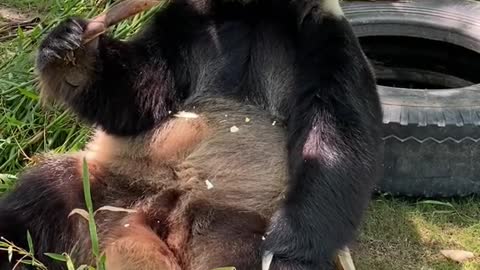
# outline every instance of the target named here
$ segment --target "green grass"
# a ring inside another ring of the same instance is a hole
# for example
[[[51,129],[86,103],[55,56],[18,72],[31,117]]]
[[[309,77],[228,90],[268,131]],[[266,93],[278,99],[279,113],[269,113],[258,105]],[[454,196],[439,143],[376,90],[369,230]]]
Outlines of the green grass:
[[[60,21],[71,15],[78,15],[89,17],[100,12],[105,6],[95,7],[100,2],[105,3],[109,1],[93,0],[76,1],[72,0],[3,0],[0,6],[18,9],[32,16],[39,15],[43,20],[34,30],[27,33],[17,32],[17,38],[0,44],[0,174],[0,193],[9,189],[15,181],[13,176],[25,167],[35,162],[35,154],[47,152],[63,152],[80,150],[84,145],[90,131],[69,113],[57,107],[40,105],[37,91],[38,87],[33,68],[35,52],[40,37]],[[439,203],[431,202],[421,203],[381,197],[373,201],[370,208],[358,242],[353,248],[354,260],[359,270],[402,270],[406,269],[465,270],[480,270],[480,201],[472,199]],[[452,263],[439,254],[440,249],[463,249],[475,252],[476,258],[464,264]],[[121,38],[127,37],[141,26],[142,18],[138,16],[127,23],[122,23],[112,31]]]
[[[79,150],[84,144],[90,131],[69,113],[52,106],[41,106],[37,92],[38,82],[33,69],[36,48],[40,37],[60,21],[71,15],[90,17],[100,12],[106,6],[100,7],[95,3],[102,1],[86,0],[81,1],[67,0],[69,1],[50,1],[49,12],[40,15],[43,19],[41,24],[28,33],[18,32],[18,37],[12,41],[0,43],[0,172],[7,173],[16,173],[24,166],[34,161],[33,154],[49,151],[60,152]],[[113,29],[113,33],[120,38],[125,38],[138,29],[142,22],[147,16],[137,16],[127,22],[121,23]],[[15,0],[7,0],[6,4],[10,2],[19,5]],[[23,1],[30,4],[37,2],[31,1]],[[39,1],[39,5],[43,6],[45,2]],[[30,6],[23,6],[24,10]]]
[[[440,202],[409,202],[396,199],[378,198],[372,202],[369,212],[357,244],[354,248],[354,259],[359,269],[382,269],[399,270],[420,269],[425,270],[429,269],[442,270],[480,270],[480,203],[472,199],[465,199],[460,201]],[[462,265],[447,260],[439,252],[443,249],[459,249],[466,250],[476,253],[476,258]]]

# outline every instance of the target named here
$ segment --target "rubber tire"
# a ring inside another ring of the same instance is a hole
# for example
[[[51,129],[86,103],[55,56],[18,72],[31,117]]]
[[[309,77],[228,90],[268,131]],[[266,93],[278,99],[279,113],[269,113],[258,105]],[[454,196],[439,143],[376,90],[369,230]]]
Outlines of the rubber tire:
[[[447,197],[480,194],[480,83],[469,87],[437,90],[412,89],[378,86],[384,113],[384,141],[385,145],[384,176],[378,187],[380,192],[396,195],[422,197]],[[380,36],[401,36],[421,38],[451,43],[480,53],[480,3],[469,1],[447,0],[415,0],[411,1],[379,1],[375,2],[357,1],[344,1],[342,4],[345,15],[352,25],[357,37]]]

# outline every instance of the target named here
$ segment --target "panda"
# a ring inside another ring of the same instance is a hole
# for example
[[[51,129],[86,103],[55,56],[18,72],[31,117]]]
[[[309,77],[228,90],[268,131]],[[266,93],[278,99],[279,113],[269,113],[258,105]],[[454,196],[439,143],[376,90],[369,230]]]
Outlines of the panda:
[[[42,97],[62,103],[84,121],[95,127],[96,133],[84,149],[79,152],[50,156],[21,174],[17,186],[0,201],[0,236],[23,247],[27,246],[26,232],[31,233],[36,258],[44,262],[50,270],[63,269],[63,265],[47,259],[44,253],[69,253],[76,264],[94,264],[87,224],[81,216],[71,214],[74,209],[85,209],[82,181],[83,160],[87,163],[93,203],[96,210],[104,206],[123,208],[130,211],[98,211],[96,217],[101,250],[106,256],[107,269],[207,270],[231,266],[237,269],[309,270],[333,269],[333,259],[337,251],[354,239],[368,203],[374,183],[380,177],[382,152],[380,133],[382,112],[372,70],[337,0],[173,0],[157,12],[149,23],[134,37],[124,42],[104,34],[85,45],[82,37],[89,21],[76,17],[67,19],[52,30],[41,43],[36,64],[42,87]],[[0,269],[10,269],[14,262],[9,264],[6,253],[0,253]]]

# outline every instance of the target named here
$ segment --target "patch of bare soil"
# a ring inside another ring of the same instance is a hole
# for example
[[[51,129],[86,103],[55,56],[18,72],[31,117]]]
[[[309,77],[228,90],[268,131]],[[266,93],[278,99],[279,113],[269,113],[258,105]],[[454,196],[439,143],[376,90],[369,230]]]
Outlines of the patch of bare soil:
[[[25,31],[28,31],[34,28],[40,21],[40,17],[35,14],[30,13],[12,8],[0,5],[0,43],[16,37],[16,32],[18,28],[20,28]]]

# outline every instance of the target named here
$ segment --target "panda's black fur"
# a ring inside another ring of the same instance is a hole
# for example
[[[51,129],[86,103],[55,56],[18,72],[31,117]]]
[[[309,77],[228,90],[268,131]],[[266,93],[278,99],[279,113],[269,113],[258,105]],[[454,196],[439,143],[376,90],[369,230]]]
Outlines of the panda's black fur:
[[[45,257],[44,252],[70,252],[77,263],[92,263],[87,225],[79,215],[68,216],[74,208],[85,208],[81,178],[82,158],[88,161],[94,207],[111,206],[133,209],[137,212],[99,211],[97,217],[101,247],[107,254],[107,265],[112,269],[209,270],[217,267],[234,266],[238,269],[261,269],[262,254],[274,253],[271,270],[306,270],[331,269],[334,254],[353,239],[367,205],[374,182],[379,177],[381,152],[380,129],[382,114],[372,71],[349,24],[343,16],[337,0],[174,0],[156,14],[149,25],[134,38],[124,42],[104,35],[92,43],[82,46],[82,37],[87,21],[77,18],[68,19],[52,30],[40,45],[37,63],[44,96],[64,103],[82,119],[98,127],[97,133],[84,151],[51,157],[23,173],[16,188],[0,201],[0,236],[26,247],[26,230],[31,233],[37,258],[43,260],[51,270],[64,268]],[[6,253],[0,253],[0,269],[9,269]]]

